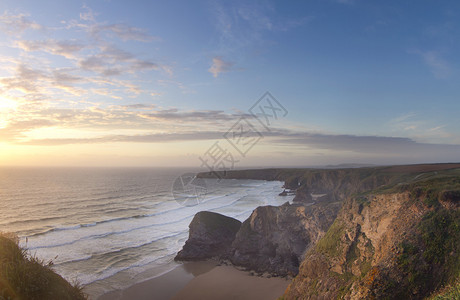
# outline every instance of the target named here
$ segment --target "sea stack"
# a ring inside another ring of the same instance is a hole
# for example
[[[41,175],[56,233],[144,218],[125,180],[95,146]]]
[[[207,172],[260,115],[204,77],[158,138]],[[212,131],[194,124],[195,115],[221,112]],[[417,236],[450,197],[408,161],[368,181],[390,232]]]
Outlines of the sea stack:
[[[196,214],[189,226],[189,237],[182,249],[175,258],[175,260],[183,261],[188,260],[199,260],[208,259],[216,257],[225,257],[230,249],[235,237],[241,226],[241,222],[233,218],[216,213],[207,211],[203,211]]]

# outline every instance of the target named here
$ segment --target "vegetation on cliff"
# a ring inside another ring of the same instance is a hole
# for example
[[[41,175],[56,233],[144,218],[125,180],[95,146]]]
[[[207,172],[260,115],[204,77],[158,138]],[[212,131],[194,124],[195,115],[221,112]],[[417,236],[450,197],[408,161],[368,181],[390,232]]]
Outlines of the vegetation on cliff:
[[[460,299],[460,279],[457,283],[456,283],[442,288],[427,299],[431,300],[445,300]]]
[[[427,177],[442,176],[442,174],[460,168],[460,164],[450,163],[445,164],[430,164],[414,165],[367,167],[363,168],[320,169],[310,168],[278,168],[243,170],[231,170],[224,172],[206,172],[200,173],[196,176],[203,178],[215,178],[217,174],[220,178],[235,179],[250,179],[274,181],[275,180],[284,181],[284,186],[288,189],[296,190],[295,202],[310,202],[311,199],[310,194],[328,194],[328,197],[335,201],[344,201],[348,196],[373,191],[377,192],[381,190],[397,187],[403,187],[411,182],[415,179],[423,179]]]
[[[297,276],[283,296],[287,299],[423,299],[444,285],[454,284],[460,276],[460,184],[460,169],[413,173],[406,173],[398,171],[389,184],[351,196],[345,201],[337,218],[323,238],[307,253]]]
[[[319,233],[317,243],[306,243],[298,273],[282,298],[287,299],[422,299],[436,294],[433,299],[458,295],[458,282],[460,276],[460,165],[452,163],[358,168],[352,169],[269,169],[234,171],[219,174],[225,178],[244,179],[284,180],[284,187],[296,191],[294,201],[306,206],[307,210],[320,203],[333,203],[341,205],[340,211],[326,232]],[[274,249],[271,253],[276,253],[282,242],[273,243],[270,232],[283,219],[267,207],[268,214],[259,214],[265,210],[259,207],[243,224],[238,244],[250,254],[246,260],[259,263],[263,250],[255,248]],[[317,229],[318,224],[308,221],[303,227],[305,232]],[[213,173],[201,173],[200,177],[213,177]],[[326,194],[319,198],[313,194]],[[442,286],[450,286],[446,292]],[[295,235],[302,236],[300,231]]]
[[[30,255],[26,249],[19,247],[18,240],[15,236],[4,234],[0,234],[0,299],[47,299],[52,300],[77,299],[87,299],[78,285],[72,285],[53,271],[51,262],[46,263],[33,256]]]

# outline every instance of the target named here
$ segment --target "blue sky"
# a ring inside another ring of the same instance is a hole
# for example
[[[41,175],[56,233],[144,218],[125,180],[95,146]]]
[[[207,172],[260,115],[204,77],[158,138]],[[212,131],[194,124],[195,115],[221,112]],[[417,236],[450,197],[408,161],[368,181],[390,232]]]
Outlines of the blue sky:
[[[0,10],[0,165],[81,165],[200,166],[200,158],[216,141],[235,157],[236,167],[255,166],[304,166],[344,163],[410,163],[460,161],[460,144],[459,97],[460,3],[455,1],[382,1],[347,0],[287,1],[93,1],[1,1]],[[263,136],[243,157],[223,135],[242,118],[249,119]],[[287,116],[273,120],[270,129],[262,126],[247,111],[268,90],[288,112]]]

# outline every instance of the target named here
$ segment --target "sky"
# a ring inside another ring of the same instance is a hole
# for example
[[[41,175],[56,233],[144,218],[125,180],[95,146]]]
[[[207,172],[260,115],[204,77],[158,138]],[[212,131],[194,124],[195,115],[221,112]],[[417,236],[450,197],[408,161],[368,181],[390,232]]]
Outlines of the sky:
[[[104,0],[78,1],[20,1],[1,0],[0,8],[0,166],[176,166],[199,167],[211,170],[279,166],[301,167],[349,163],[370,164],[394,164],[460,162],[460,1],[307,0],[303,1],[126,1]]]

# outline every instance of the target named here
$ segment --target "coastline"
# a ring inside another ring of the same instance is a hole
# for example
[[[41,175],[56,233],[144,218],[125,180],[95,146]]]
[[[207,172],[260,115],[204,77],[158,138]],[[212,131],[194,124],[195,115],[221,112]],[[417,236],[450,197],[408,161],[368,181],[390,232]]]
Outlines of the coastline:
[[[275,300],[282,296],[291,281],[287,278],[275,277],[265,277],[250,275],[253,273],[246,271],[242,271],[232,266],[226,266],[222,265],[214,268],[208,272],[202,274],[192,279],[187,285],[171,298],[171,300],[194,300],[213,299],[228,300],[232,299],[249,300]]]
[[[131,286],[123,290],[118,290],[109,292],[98,297],[97,300],[111,300],[115,299],[124,300],[132,299],[143,300],[157,300],[172,299],[176,300],[213,299],[276,299],[283,294],[290,282],[289,279],[278,277],[265,277],[254,275],[254,273],[240,270],[233,266],[221,265],[214,261],[198,261],[196,262],[185,262],[174,269],[162,275]]]
[[[185,262],[168,272],[157,277],[149,279],[145,281],[137,283],[125,289],[112,291],[109,292],[97,297],[97,300],[111,300],[115,299],[124,300],[135,299],[140,300],[144,299],[157,300],[169,299],[186,285],[190,281],[194,278],[213,269],[217,266],[217,262],[211,261],[199,261],[197,262]]]

